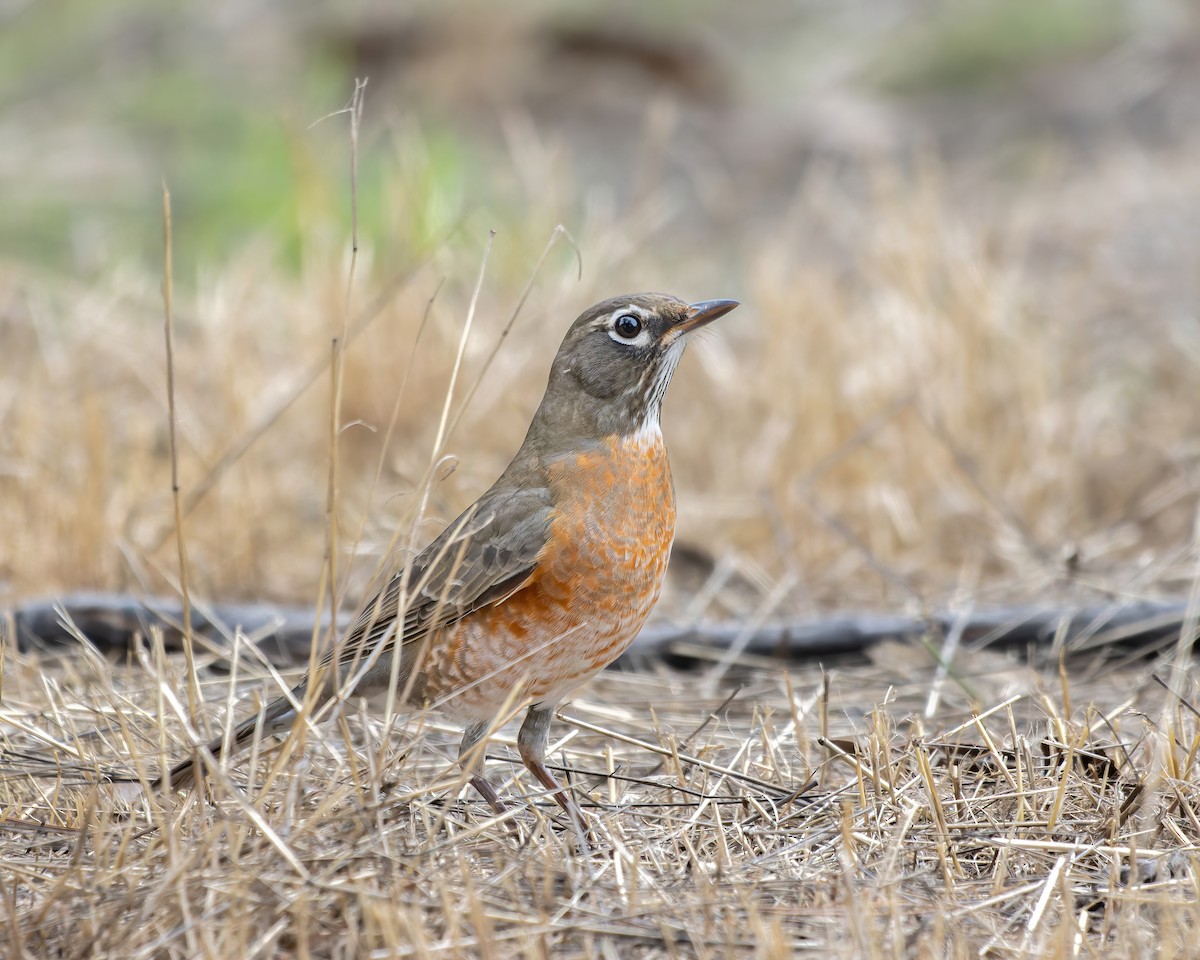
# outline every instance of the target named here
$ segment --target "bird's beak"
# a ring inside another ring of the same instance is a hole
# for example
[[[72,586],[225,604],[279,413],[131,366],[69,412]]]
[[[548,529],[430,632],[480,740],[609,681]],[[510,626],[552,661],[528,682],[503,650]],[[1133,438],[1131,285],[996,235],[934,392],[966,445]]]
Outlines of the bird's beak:
[[[699,302],[689,305],[689,312],[685,319],[673,328],[676,337],[685,335],[693,332],[730,312],[739,305],[738,301],[719,299]]]

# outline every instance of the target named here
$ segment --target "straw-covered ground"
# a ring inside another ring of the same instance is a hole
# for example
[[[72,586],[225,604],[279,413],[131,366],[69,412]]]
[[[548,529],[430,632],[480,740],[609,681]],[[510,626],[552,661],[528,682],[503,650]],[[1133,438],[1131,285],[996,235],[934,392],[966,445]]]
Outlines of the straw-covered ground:
[[[249,660],[235,680],[202,671],[204,705],[190,722],[182,661],[155,659],[151,637],[141,662],[115,666],[95,656],[5,651],[0,798],[8,956],[784,956],[809,949],[830,956],[1189,956],[1197,934],[1197,720],[1149,675],[1190,696],[1188,672],[1115,656],[1036,667],[989,653],[960,655],[948,673],[909,647],[876,650],[873,664],[793,665],[738,661],[730,670],[607,674],[588,687],[556,726],[554,755],[597,820],[595,855],[581,856],[553,807],[520,776],[510,725],[489,754],[513,806],[517,838],[462,786],[453,761],[456,734],[433,717],[404,716],[386,737],[377,720],[318,726],[277,771],[266,745],[213,784],[211,800],[149,796],[133,784],[96,786],[110,775],[151,778],[188,751],[197,722],[212,730],[278,685]],[[849,266],[860,278],[851,285],[774,239],[748,255],[755,268],[734,289],[687,281],[693,296],[735,292],[747,305],[687,360],[666,413],[683,508],[680,541],[690,547],[661,609],[665,618],[771,618],[837,608],[1152,597],[1188,588],[1196,559],[1191,532],[1195,357],[1182,350],[1105,357],[1125,375],[1098,378],[1088,331],[1047,322],[1010,253],[994,253],[928,193],[915,202],[884,194]],[[58,584],[162,591],[175,581],[160,323],[149,280],[121,277],[106,290],[39,290],[17,372],[9,352],[8,437],[8,576],[18,597]],[[184,504],[212,471],[214,486],[184,522],[193,589],[201,597],[317,594],[325,539],[329,387],[311,389],[227,471],[222,460],[324,355],[344,289],[317,269],[293,291],[254,262],[235,265],[195,302],[180,303],[177,353]],[[438,280],[427,266],[405,281],[344,355],[335,576],[360,555],[347,589],[353,600],[394,530],[409,530],[472,282],[464,259],[452,260],[420,340],[416,334]],[[501,348],[447,448],[459,459],[434,471],[428,513],[443,520],[486,483],[518,440],[567,311],[601,293],[600,280],[576,284],[572,267],[550,271]],[[507,311],[489,305],[467,348],[469,370],[482,368]],[[586,258],[626,228],[610,222],[575,238]],[[399,413],[388,454],[379,454],[397,396]]]
[[[100,203],[72,217],[69,261],[14,255],[0,261],[0,595],[5,607],[81,589],[176,595],[185,581],[192,603],[269,600],[351,607],[490,484],[521,440],[561,334],[577,312],[601,297],[641,289],[743,302],[684,358],[663,413],[681,511],[661,621],[781,622],[834,611],[961,612],[1017,604],[1070,608],[1200,595],[1200,323],[1200,146],[1165,81],[1200,44],[1195,20],[1134,22],[1098,39],[1092,14],[1016,105],[999,93],[933,108],[946,134],[869,149],[852,136],[883,102],[847,100],[840,80],[811,99],[841,105],[810,151],[785,138],[811,131],[779,102],[739,112],[705,83],[685,70],[691,101],[631,97],[632,134],[614,114],[566,134],[546,117],[584,114],[539,87],[476,142],[368,98],[360,147],[360,255],[349,256],[346,117],[306,126],[332,103],[295,84],[297,114],[244,204],[288,170],[288,205],[269,231],[204,220],[205,196],[175,165],[174,392],[185,574],[176,536],[160,269],[117,241],[158,236],[158,175],[124,162],[139,147],[93,136],[92,167],[136,182],[141,204],[116,235]],[[115,663],[88,648],[20,649],[6,629],[0,695],[0,953],[7,957],[785,957],[1181,957],[1197,955],[1200,833],[1192,618],[1156,652],[1101,650],[1064,659],[930,638],[824,664],[714,655],[598,677],[561,711],[552,756],[596,822],[586,849],[522,772],[510,723],[492,739],[488,768],[513,808],[501,821],[465,786],[454,761],[457,732],[436,715],[342,716],[241,756],[201,794],[157,794],[147,783],[286,683],[235,634],[198,648],[195,703],[182,656],[162,654],[156,634]],[[41,179],[74,171],[36,162],[67,77],[12,114],[0,171],[15,223],[54,227]],[[222,23],[231,44],[203,57],[206,98],[230,83],[240,110],[260,96],[234,67],[273,60],[239,22]],[[633,49],[646,71],[671,51],[560,30],[571,68]],[[413,34],[434,52],[397,88],[412,97],[429,70],[449,99],[452,29]],[[977,36],[929,30],[918,62],[950,70]],[[175,121],[192,41],[156,49],[181,71],[161,92]],[[198,177],[215,194],[240,153],[232,137]],[[115,98],[137,64],[129,53],[94,82]],[[522,66],[550,40],[495,34]],[[888,95],[933,81],[890,59]],[[1086,7],[1058,0],[1007,7],[1069,18]],[[986,111],[1005,131],[1000,145],[971,124]],[[18,51],[0,35],[0,93]],[[621,132],[631,148],[615,160],[595,153]],[[927,115],[913,109],[879,128],[908,130]],[[488,60],[486,75],[513,81],[513,63]]]
[[[305,750],[278,766],[265,746],[211,782],[210,799],[148,796],[139,784],[95,786],[107,773],[154,775],[165,756],[186,755],[184,679],[178,662],[118,668],[85,656],[60,664],[10,656],[5,678],[3,824],[7,956],[384,956],[727,957],[731,956],[1192,957],[1199,917],[1195,865],[1197,720],[1136,670],[1085,670],[1070,678],[985,654],[964,658],[954,681],[934,684],[932,664],[906,651],[884,651],[876,665],[782,670],[770,663],[744,664],[713,685],[703,672],[606,674],[563,712],[551,750],[594,820],[593,853],[584,855],[554,805],[525,781],[509,726],[490,749],[491,772],[514,803],[507,825],[463,786],[454,762],[456,736],[433,717],[406,716],[384,740],[378,723],[315,726]],[[206,683],[207,721],[226,714],[228,684]]]

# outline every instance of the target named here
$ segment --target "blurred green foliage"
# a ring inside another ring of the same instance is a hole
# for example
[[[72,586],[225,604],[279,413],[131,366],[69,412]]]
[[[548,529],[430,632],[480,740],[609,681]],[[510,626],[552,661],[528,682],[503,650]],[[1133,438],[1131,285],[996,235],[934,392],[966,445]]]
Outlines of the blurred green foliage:
[[[883,88],[899,93],[921,92],[949,88],[980,87],[1006,80],[1023,70],[1074,55],[1094,52],[1116,42],[1126,32],[1125,13],[1116,0],[950,0],[936,13],[902,31],[883,53],[875,77]]]
[[[348,119],[322,116],[344,106],[352,94],[351,47],[329,42],[338,22],[334,12],[276,4],[205,6],[190,0],[34,0],[0,11],[0,254],[94,276],[131,257],[156,270],[161,244],[159,190],[165,178],[174,199],[177,280],[186,285],[199,266],[226,261],[251,242],[273,252],[284,267],[304,264],[307,249],[348,241],[350,230]],[[727,56],[737,60],[740,80],[756,72],[767,79],[742,96],[791,103],[797,89],[822,73],[820,50],[829,46],[850,63],[873,62],[866,80],[892,96],[986,87],[1039,65],[1101,50],[1127,33],[1130,0],[942,0],[932,6],[902,4],[892,14],[897,25],[885,32],[865,29],[854,17],[874,19],[865,8],[752,0],[737,15],[756,24]],[[492,225],[541,237],[584,196],[547,197],[553,191],[512,182],[510,157],[497,162],[495,141],[419,102],[390,102],[377,85],[368,88],[357,195],[362,243],[383,258],[439,239],[466,215],[485,210]],[[673,30],[716,35],[730,9],[714,0],[605,5],[596,0],[522,0],[512,8],[515,23],[541,16],[618,25],[644,24],[653,36]],[[432,5],[411,15],[454,22],[471,4]]]
[[[160,193],[163,180],[171,190],[178,280],[186,285],[198,265],[226,260],[246,243],[267,244],[284,266],[299,267],[309,240],[350,237],[350,148],[347,115],[320,117],[343,107],[352,95],[352,67],[309,43],[301,56],[271,56],[261,63],[223,49],[222,39],[205,21],[189,18],[189,5],[138,0],[65,0],[22,7],[0,31],[0,184],[0,255],[85,274],[99,273],[130,257],[156,269],[161,252]],[[369,87],[357,188],[361,240],[386,253],[396,244],[422,246],[460,217],[471,154],[453,134],[436,129],[409,130],[419,148],[400,150],[395,138],[382,138]]]

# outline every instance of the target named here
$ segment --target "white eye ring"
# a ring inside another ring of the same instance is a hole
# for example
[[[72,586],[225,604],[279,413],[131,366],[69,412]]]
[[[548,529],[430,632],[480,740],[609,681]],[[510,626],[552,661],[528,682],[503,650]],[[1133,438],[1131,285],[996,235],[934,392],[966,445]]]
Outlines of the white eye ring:
[[[610,317],[606,325],[608,334],[613,341],[625,346],[644,346],[649,342],[650,334],[647,323],[648,318],[642,310],[631,305],[615,311]]]

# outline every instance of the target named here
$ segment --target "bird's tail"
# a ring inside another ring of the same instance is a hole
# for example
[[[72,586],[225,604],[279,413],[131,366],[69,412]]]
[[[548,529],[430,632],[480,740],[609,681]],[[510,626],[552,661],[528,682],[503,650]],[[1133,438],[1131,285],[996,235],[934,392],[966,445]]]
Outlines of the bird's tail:
[[[226,749],[225,736],[214,739],[205,748],[208,754],[218,758],[225,754],[234,755],[246,747],[258,736],[267,735],[290,726],[296,717],[293,703],[303,699],[305,692],[304,684],[293,690],[290,696],[281,696],[272,701],[259,713],[248,718],[236,727]],[[165,785],[176,790],[188,789],[202,772],[203,760],[194,754],[190,758],[179,763],[170,769],[167,775],[154,781],[151,785],[155,791]]]

